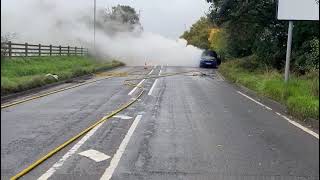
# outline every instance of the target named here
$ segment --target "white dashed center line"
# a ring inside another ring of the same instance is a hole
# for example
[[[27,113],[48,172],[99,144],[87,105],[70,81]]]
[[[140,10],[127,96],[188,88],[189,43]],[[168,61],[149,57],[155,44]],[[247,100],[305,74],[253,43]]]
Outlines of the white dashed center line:
[[[90,131],[79,141],[65,154],[62,158],[51,167],[48,171],[38,178],[38,180],[46,180],[52,176],[59,168],[61,168],[65,161],[77,151],[81,146],[83,144],[94,134],[103,123],[102,123],[98,125]]]
[[[153,74],[151,73],[155,70],[153,68],[148,74],[148,75]]]
[[[144,79],[140,81],[138,85],[131,90],[128,94],[128,95],[132,95],[137,88],[146,80]]]
[[[153,91],[153,90],[155,87],[158,80],[159,79],[156,79],[153,84],[151,88],[148,93],[148,95],[151,95]]]
[[[130,139],[133,134],[133,133],[142,117],[142,115],[137,115],[135,119],[127,133],[125,137],[121,143],[118,149],[114,155],[111,161],[109,166],[105,171],[100,180],[110,180],[113,174],[113,173],[117,166],[123,154]]]

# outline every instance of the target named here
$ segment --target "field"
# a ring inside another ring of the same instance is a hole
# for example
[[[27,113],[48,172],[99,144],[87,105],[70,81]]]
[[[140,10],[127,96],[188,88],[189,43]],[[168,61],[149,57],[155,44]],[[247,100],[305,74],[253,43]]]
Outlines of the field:
[[[100,70],[106,70],[114,67],[124,65],[120,62],[116,61],[99,61],[89,57],[77,56],[53,56],[51,57],[38,57],[3,59],[1,61],[1,95],[4,95],[29,89],[42,86],[51,83],[58,81],[69,79],[75,77],[88,74],[93,73]],[[58,75],[58,80],[51,76],[45,76],[50,73]]]

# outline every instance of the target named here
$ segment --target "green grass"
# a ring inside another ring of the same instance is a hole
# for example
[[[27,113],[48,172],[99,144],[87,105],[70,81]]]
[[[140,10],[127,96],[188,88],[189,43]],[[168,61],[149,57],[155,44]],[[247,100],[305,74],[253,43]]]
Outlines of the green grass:
[[[276,71],[269,71],[267,72],[260,69],[257,69],[253,71],[247,69],[243,67],[244,60],[231,60],[221,64],[219,68],[219,72],[225,77],[229,80],[235,83],[240,84],[250,89],[255,91],[261,95],[266,96],[279,102],[287,106],[289,113],[295,116],[300,119],[304,119],[308,118],[319,119],[319,74],[315,72],[302,76],[291,75],[289,82],[285,84],[283,79],[283,75]]]
[[[98,61],[89,57],[69,56],[58,57],[43,57],[21,58],[16,58],[1,60],[1,95],[8,94],[42,86],[51,83],[58,81],[51,77],[44,76],[49,73],[58,75],[59,81],[96,72],[97,71],[109,69],[113,67],[119,66],[124,64],[117,61]]]

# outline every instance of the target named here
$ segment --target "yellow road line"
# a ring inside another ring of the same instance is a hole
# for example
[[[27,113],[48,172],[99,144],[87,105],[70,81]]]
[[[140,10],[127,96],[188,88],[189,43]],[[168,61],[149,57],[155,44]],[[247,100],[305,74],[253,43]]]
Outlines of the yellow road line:
[[[47,159],[65,147],[83,135],[88,132],[99,124],[109,119],[115,115],[128,107],[138,100],[141,96],[143,94],[144,90],[142,90],[138,96],[133,100],[126,104],[125,104],[110,114],[104,117],[98,121],[81,132],[75,136],[65,142],[51,151],[41,158],[33,163],[31,165],[24,169],[14,176],[9,179],[11,180],[15,180],[21,177],[39,165]]]
[[[107,74],[108,76],[102,79],[93,80],[93,81],[86,82],[76,85],[60,89],[56,90],[46,93],[39,95],[34,96],[24,99],[16,101],[14,101],[10,103],[6,103],[3,105],[1,105],[1,109],[7,108],[12,106],[20,104],[26,102],[43,97],[60,92],[71,89],[88,84],[96,82],[101,80],[108,79],[112,77],[129,76],[127,75],[132,73],[119,73],[115,72],[113,73],[105,73],[105,75]],[[189,73],[193,71],[186,71],[188,72],[170,73],[164,74],[160,76],[150,76],[143,78],[145,79],[158,78],[163,77],[176,75],[180,74]],[[137,79],[132,79],[126,80],[125,85],[127,81],[138,80],[142,79],[140,78],[135,78]],[[101,73],[96,76],[100,76],[102,75]],[[130,84],[130,86],[135,86],[132,84]],[[135,71],[133,72],[137,72],[139,71]],[[128,83],[127,85],[129,85]]]
[[[71,143],[90,131],[92,129],[101,123],[106,121],[112,117],[125,109],[131,105],[139,99],[142,95],[144,93],[143,86],[138,86],[135,84],[128,81],[136,80],[138,79],[130,79],[124,81],[124,84],[129,86],[133,86],[138,88],[142,90],[141,91],[140,93],[134,100],[130,101],[101,119],[81,132],[76,135],[57,147],[24,169],[17,174],[10,178],[10,180],[15,180],[21,177],[26,174],[46,160],[59,151]],[[5,107],[8,107],[38,98],[69,89],[77,87],[82,85],[91,83],[96,82],[104,79],[99,79],[92,81],[88,82],[62,89],[47,93],[42,95],[36,96],[23,100],[6,105]],[[180,74],[189,73],[190,71],[187,72],[173,73],[157,76],[155,77],[163,77],[176,75]],[[156,78],[152,76],[153,77],[144,77],[144,79]],[[108,78],[103,78],[106,79],[111,77],[106,77]]]
[[[7,108],[15,105],[19,104],[36,99],[47,96],[53,94],[63,91],[71,89],[88,84],[96,82],[101,80],[108,79],[112,77],[122,77],[129,76],[127,75],[133,73],[131,72],[105,72],[101,73],[97,73],[96,76],[97,77],[106,76],[107,74],[107,77],[100,79],[95,80],[87,82],[72,86],[64,88],[57,90],[52,91],[44,94],[33,96],[29,98],[24,99],[12,102],[13,103],[9,103],[2,105],[1,104],[1,109]],[[139,72],[137,71],[132,71],[135,72]]]
[[[110,77],[106,77],[102,79],[93,80],[93,81],[86,82],[76,85],[60,89],[49,92],[44,94],[33,96],[29,98],[24,99],[12,102],[13,103],[9,103],[7,104],[1,105],[1,109],[2,109],[13,106],[19,104],[36,99],[47,96],[53,94],[63,91],[71,89],[88,84],[96,82],[102,80],[111,78],[113,76],[108,76]]]

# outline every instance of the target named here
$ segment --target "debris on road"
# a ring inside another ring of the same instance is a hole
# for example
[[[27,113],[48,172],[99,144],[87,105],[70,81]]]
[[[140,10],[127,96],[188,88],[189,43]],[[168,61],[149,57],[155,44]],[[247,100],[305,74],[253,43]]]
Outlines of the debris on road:
[[[51,77],[55,79],[56,80],[58,80],[58,75],[54,74],[51,74],[49,73],[44,76],[49,77]]]

